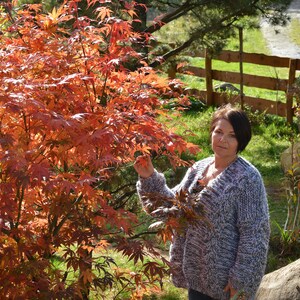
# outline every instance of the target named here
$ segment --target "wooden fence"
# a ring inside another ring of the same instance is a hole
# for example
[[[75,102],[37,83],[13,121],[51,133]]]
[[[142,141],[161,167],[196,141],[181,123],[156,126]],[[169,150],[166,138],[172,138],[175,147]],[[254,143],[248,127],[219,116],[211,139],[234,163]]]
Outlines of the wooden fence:
[[[168,75],[172,77],[177,73],[191,74],[206,79],[206,90],[190,90],[191,94],[205,100],[207,105],[220,105],[227,102],[239,101],[242,106],[246,104],[256,110],[263,111],[268,113],[286,117],[288,122],[291,123],[293,119],[293,100],[294,96],[292,87],[295,81],[297,72],[300,68],[300,59],[296,59],[258,54],[235,51],[223,51],[216,57],[212,58],[206,50],[206,52],[194,54],[194,57],[205,57],[205,68],[187,66],[174,70]],[[249,63],[259,65],[271,66],[275,68],[288,68],[288,78],[284,79],[263,76],[244,74],[243,69],[243,63]],[[243,86],[253,87],[285,92],[286,102],[258,98],[247,96],[243,94]],[[230,98],[228,94],[215,91],[213,87],[213,80],[223,81],[228,83],[240,85],[240,94]],[[240,64],[240,72],[221,71],[212,69],[212,59],[220,60],[228,63],[233,62]]]

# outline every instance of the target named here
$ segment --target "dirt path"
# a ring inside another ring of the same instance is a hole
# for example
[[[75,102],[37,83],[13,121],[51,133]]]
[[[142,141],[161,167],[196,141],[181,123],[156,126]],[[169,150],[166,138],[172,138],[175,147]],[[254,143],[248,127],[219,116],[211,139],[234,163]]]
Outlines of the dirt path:
[[[286,57],[296,58],[300,58],[300,46],[297,45],[290,40],[288,32],[289,32],[290,25],[283,27],[273,27],[268,24],[265,20],[261,20],[261,29],[264,36],[267,41],[268,46],[272,55]],[[291,18],[298,18],[300,21],[300,0],[294,0],[291,4],[287,11]],[[277,30],[280,33],[276,33]]]

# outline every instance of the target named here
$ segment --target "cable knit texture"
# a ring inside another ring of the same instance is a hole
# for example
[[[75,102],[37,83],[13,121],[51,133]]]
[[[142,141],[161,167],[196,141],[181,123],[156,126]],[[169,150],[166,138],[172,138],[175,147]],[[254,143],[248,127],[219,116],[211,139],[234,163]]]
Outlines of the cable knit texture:
[[[239,158],[229,166],[203,189],[198,193],[198,203],[204,207],[206,222],[200,220],[197,225],[188,226],[184,234],[179,235],[175,233],[170,250],[170,259],[172,266],[172,280],[176,287],[190,288],[206,294],[215,299],[230,299],[229,294],[223,291],[229,281],[236,290],[244,291],[246,299],[253,300],[265,270],[270,232],[268,207],[266,194],[261,175],[255,167],[243,158]],[[174,197],[175,193],[181,189],[194,193],[198,183],[209,164],[213,162],[213,157],[209,157],[194,164],[187,172],[181,183],[172,189],[168,188],[164,175],[155,171],[153,175],[146,179],[140,178],[137,184],[137,189],[143,206],[151,206],[151,200],[141,196],[151,193],[159,193],[165,197]]]

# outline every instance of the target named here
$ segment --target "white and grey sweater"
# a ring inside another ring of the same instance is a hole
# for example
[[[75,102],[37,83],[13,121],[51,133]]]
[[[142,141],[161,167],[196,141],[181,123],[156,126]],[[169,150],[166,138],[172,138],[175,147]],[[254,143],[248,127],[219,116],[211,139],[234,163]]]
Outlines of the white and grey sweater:
[[[192,225],[187,227],[184,235],[174,234],[170,252],[170,260],[173,267],[172,280],[177,287],[190,288],[206,294],[215,299],[224,300],[229,298],[229,294],[223,291],[229,281],[236,290],[244,291],[247,299],[253,299],[260,283],[265,270],[270,232],[268,207],[266,194],[261,175],[255,167],[243,158],[239,157],[203,189],[199,193],[198,200],[204,208],[206,219],[211,226],[207,226],[207,222],[199,222],[198,226]],[[193,193],[206,168],[213,161],[213,157],[209,157],[194,164],[187,172],[181,183],[172,189],[168,188],[164,175],[155,171],[153,175],[146,179],[140,178],[137,184],[137,190],[143,205],[147,207],[151,200],[141,196],[159,192],[164,197],[174,197],[175,193],[181,189]]]

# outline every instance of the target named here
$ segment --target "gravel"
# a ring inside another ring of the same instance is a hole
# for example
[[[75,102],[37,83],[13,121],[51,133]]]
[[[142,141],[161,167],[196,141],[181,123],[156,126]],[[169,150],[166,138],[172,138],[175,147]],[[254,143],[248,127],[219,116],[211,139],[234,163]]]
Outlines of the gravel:
[[[285,26],[287,27],[272,26],[265,21],[267,20],[261,20],[261,29],[264,36],[267,42],[268,47],[271,55],[279,56],[281,57],[300,58],[300,46],[294,43],[290,40],[289,33],[290,25]],[[291,18],[298,18],[300,21],[300,0],[294,0],[288,8],[287,12]]]

